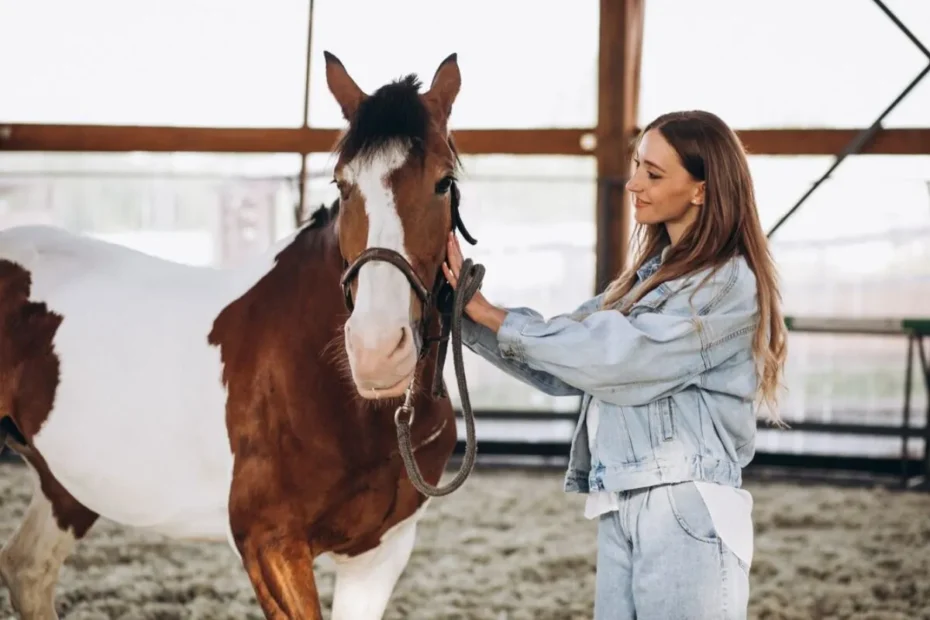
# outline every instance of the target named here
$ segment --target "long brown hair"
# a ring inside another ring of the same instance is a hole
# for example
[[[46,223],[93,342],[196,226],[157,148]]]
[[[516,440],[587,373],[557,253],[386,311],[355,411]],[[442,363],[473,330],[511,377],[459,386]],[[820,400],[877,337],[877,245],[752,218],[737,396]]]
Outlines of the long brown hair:
[[[756,277],[759,318],[752,349],[757,363],[760,400],[768,405],[771,420],[778,422],[777,396],[787,351],[786,333],[776,270],[758,214],[753,184],[745,151],[737,135],[717,115],[704,111],[680,111],[659,116],[642,130],[638,140],[649,130],[657,130],[676,151],[683,166],[695,180],[706,182],[704,203],[694,224],[687,230],[678,243],[672,246],[664,224],[635,226],[633,242],[634,256],[630,267],[608,286],[603,307],[614,307],[633,290],[636,280],[636,271],[648,260],[667,248],[668,253],[659,269],[642,283],[624,303],[621,311],[664,282],[683,277],[709,267],[716,269],[735,256],[743,256]]]

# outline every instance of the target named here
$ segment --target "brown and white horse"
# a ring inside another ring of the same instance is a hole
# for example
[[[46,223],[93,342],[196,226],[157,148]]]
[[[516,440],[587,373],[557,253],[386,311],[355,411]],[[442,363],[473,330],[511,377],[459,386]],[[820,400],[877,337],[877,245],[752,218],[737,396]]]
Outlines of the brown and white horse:
[[[265,615],[270,618],[321,618],[312,562],[322,554],[334,557],[337,573],[332,618],[360,620],[381,618],[414,545],[416,526],[428,499],[413,486],[398,447],[397,404],[404,394],[416,412],[408,437],[426,483],[437,484],[456,443],[456,430],[451,402],[429,389],[438,373],[436,334],[449,333],[437,310],[448,232],[460,226],[454,177],[458,160],[446,125],[461,82],[455,54],[443,61],[425,93],[413,75],[364,94],[335,56],[325,53],[327,82],[349,125],[338,145],[335,179],[341,198],[265,255],[235,269],[221,270],[184,266],[54,228],[27,227],[0,232],[0,426],[5,443],[21,455],[35,475],[34,497],[19,527],[0,552],[0,571],[17,612],[25,618],[55,618],[54,592],[62,562],[99,517],[179,539],[227,540],[242,560]]]

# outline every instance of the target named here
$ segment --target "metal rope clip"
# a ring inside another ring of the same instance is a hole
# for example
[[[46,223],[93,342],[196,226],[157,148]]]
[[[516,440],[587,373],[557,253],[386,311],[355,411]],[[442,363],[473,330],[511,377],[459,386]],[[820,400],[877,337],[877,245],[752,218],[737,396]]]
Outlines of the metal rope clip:
[[[395,410],[394,420],[396,425],[401,425],[401,414],[406,412],[407,416],[403,423],[409,427],[412,423],[414,419],[414,408],[412,405],[412,397],[413,381],[406,389],[404,403]]]
[[[400,406],[396,409],[394,417],[395,422],[396,426],[401,424],[401,413],[407,413],[407,418],[403,420],[403,424],[407,426],[411,425],[414,419],[414,408],[405,404]]]

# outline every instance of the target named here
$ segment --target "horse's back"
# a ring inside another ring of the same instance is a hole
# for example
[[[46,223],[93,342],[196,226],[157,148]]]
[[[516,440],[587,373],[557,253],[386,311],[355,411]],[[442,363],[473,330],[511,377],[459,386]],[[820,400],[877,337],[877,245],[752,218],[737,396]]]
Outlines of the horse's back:
[[[0,231],[0,260],[7,260],[19,265],[31,274],[33,283],[33,295],[38,296],[54,291],[56,287],[79,283],[83,280],[107,278],[115,285],[124,286],[134,283],[151,285],[160,282],[171,282],[174,287],[184,289],[188,283],[199,285],[217,277],[217,271],[209,268],[190,266],[147,254],[134,249],[85,235],[50,226],[21,226]]]

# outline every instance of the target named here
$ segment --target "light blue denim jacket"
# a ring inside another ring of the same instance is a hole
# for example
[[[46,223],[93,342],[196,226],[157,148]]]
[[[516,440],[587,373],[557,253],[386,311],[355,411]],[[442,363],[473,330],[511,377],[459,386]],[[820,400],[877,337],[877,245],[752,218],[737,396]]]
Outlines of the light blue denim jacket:
[[[617,491],[690,480],[710,481],[740,487],[743,468],[754,456],[756,429],[754,401],[757,382],[751,350],[757,319],[756,278],[743,257],[730,259],[704,282],[710,270],[661,284],[633,306],[626,316],[615,309],[600,309],[602,295],[589,300],[573,312],[547,319],[529,308],[510,308],[498,334],[467,319],[463,321],[463,345],[507,373],[550,395],[582,396],[582,412],[572,437],[565,487],[566,492]],[[599,401],[600,415],[596,439],[596,463],[589,450],[586,414],[593,398]],[[662,258],[656,256],[638,271],[640,282],[656,271]]]

